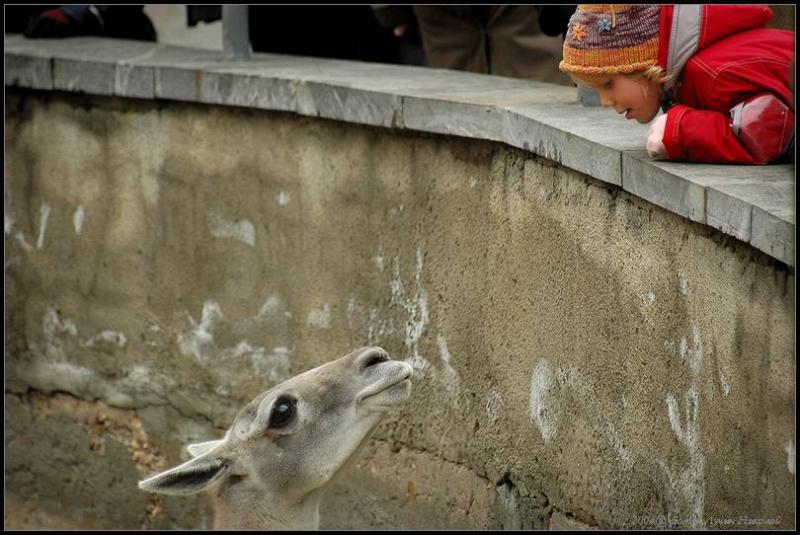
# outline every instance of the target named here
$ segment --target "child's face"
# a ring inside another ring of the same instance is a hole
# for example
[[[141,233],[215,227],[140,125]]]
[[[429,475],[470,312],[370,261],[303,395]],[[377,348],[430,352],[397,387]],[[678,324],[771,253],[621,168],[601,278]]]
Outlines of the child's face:
[[[605,107],[613,107],[616,112],[625,115],[626,119],[634,119],[643,124],[648,123],[657,115],[660,108],[660,89],[658,85],[642,77],[638,78],[621,75],[600,75],[584,78],[586,82],[599,93],[601,105]]]

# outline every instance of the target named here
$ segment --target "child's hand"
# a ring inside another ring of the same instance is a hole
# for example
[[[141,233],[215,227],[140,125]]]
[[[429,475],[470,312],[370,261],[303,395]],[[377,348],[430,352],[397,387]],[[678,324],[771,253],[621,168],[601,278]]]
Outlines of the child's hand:
[[[662,114],[654,120],[649,129],[646,140],[646,146],[649,157],[666,156],[666,149],[663,143],[663,139],[667,118],[667,114]]]

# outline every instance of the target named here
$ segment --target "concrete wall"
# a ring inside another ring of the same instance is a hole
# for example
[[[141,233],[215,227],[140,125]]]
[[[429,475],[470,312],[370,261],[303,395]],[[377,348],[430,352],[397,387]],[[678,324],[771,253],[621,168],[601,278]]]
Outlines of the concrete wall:
[[[136,479],[185,458],[184,443],[220,436],[240,406],[270,385],[364,344],[377,344],[415,365],[418,373],[409,404],[384,422],[353,470],[338,482],[322,508],[322,528],[547,528],[577,523],[605,528],[663,526],[720,527],[756,521],[755,527],[794,528],[794,271],[756,249],[542,157],[495,142],[396,131],[250,109],[6,90],[5,186],[6,384],[6,527],[196,528],[210,525],[208,499],[154,497],[137,491]]]

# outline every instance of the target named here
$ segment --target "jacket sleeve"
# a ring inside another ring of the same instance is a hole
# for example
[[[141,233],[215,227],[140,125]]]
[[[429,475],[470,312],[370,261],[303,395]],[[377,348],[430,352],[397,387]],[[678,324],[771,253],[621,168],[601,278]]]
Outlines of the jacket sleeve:
[[[770,94],[761,94],[737,105],[728,113],[705,110],[696,110],[684,105],[676,105],[668,111],[663,141],[670,160],[683,160],[711,163],[766,164],[779,158],[786,153],[793,137],[794,114],[781,100]]]

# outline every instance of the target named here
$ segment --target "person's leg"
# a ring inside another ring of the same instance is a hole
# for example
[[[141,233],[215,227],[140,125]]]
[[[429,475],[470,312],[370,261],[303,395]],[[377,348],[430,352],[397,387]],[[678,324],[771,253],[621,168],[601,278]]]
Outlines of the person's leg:
[[[431,67],[453,69],[484,73],[488,73],[485,32],[483,27],[468,6],[451,6],[415,5],[414,9],[428,62]]]
[[[557,68],[561,59],[563,43],[561,37],[549,37],[542,33],[539,24],[539,11],[532,5],[505,5],[492,7],[488,23],[489,45],[493,74],[560,84],[574,86],[570,78]]]
[[[103,20],[104,35],[108,37],[155,42],[157,38],[156,30],[149,17],[144,11],[144,5],[103,5],[98,8]]]

